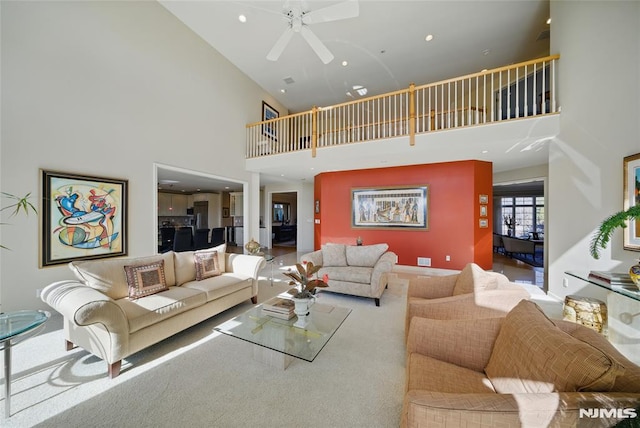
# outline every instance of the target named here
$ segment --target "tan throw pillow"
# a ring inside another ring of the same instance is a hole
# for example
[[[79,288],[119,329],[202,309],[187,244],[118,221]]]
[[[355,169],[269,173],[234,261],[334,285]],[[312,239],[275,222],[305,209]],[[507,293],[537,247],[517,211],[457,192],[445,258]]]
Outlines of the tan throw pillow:
[[[456,281],[453,291],[453,296],[457,295],[473,293],[479,291],[492,289],[496,289],[498,285],[497,275],[501,275],[491,272],[487,272],[475,263],[468,263],[460,273]]]
[[[613,387],[616,377],[624,373],[624,368],[606,354],[585,342],[577,339],[559,329],[541,310],[534,302],[523,300],[506,316],[496,339],[490,359],[484,370],[497,392],[505,394],[522,393],[580,392],[584,391],[601,392],[609,391]]]
[[[345,249],[346,246],[343,244],[326,244],[321,246],[323,261],[322,265],[325,267],[334,266],[334,267],[341,266],[347,266],[346,254]]]
[[[164,259],[158,262],[142,265],[133,265],[124,266],[129,292],[129,298],[136,299],[163,291],[168,289],[165,278],[164,267]]]
[[[227,244],[223,242],[223,244],[210,248],[196,251],[196,255],[197,254],[216,251],[218,255],[218,266],[221,273],[226,272],[226,263],[225,256]]]
[[[210,277],[219,276],[221,273],[219,267],[219,260],[218,255],[216,251],[209,251],[201,253],[196,252],[194,255],[194,258],[196,270],[196,280],[200,281]]]

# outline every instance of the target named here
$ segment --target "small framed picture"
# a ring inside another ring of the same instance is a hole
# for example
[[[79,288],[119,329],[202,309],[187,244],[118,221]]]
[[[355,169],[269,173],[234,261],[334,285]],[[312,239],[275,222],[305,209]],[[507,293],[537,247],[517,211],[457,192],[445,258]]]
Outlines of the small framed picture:
[[[276,124],[275,119],[279,118],[279,112],[267,103],[263,101],[262,104],[262,121],[267,123],[263,124],[262,133],[266,136],[272,139],[277,141]]]
[[[487,205],[480,205],[480,216],[483,217],[487,217]]]
[[[484,194],[480,194],[479,197],[479,203],[482,204],[488,204],[488,195]]]
[[[479,227],[482,228],[488,228],[488,219],[479,219]]]

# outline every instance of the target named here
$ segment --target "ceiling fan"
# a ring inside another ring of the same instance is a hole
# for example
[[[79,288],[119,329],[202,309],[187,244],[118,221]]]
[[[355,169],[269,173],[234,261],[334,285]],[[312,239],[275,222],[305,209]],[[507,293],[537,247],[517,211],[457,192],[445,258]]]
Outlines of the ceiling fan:
[[[359,7],[358,0],[348,0],[343,2],[313,11],[309,10],[306,6],[307,1],[302,1],[293,7],[289,6],[290,1],[285,1],[284,5],[283,16],[289,25],[276,42],[268,54],[267,59],[271,61],[277,61],[294,34],[299,32],[325,65],[330,62],[335,58],[324,44],[312,31],[309,27],[312,24],[335,21],[345,19],[357,17],[359,14]]]

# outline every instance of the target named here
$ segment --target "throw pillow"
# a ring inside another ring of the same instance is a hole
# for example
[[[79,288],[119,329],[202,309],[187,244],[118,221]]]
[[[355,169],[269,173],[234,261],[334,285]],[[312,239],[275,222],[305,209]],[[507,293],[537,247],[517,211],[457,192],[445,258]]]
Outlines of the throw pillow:
[[[346,246],[343,244],[326,244],[321,247],[323,262],[323,267],[336,266],[347,266],[346,254],[345,249]]]
[[[219,267],[219,260],[218,255],[216,251],[209,251],[201,253],[196,252],[194,255],[194,258],[196,270],[196,280],[200,281],[210,277],[219,276],[221,273]]]
[[[533,301],[522,300],[505,318],[495,342],[485,373],[497,392],[505,394],[522,393],[579,392],[585,391],[600,392],[608,391],[613,387],[616,377],[624,373],[624,368],[603,352],[587,343],[577,339],[559,329],[541,310]]]
[[[346,260],[348,265],[350,266],[373,267],[381,256],[387,251],[389,245],[382,243],[384,244],[379,244],[359,246],[346,246]]]
[[[487,272],[475,263],[468,263],[459,274],[453,289],[453,296],[457,295],[473,293],[479,291],[492,289],[496,289],[498,286],[498,274],[493,272]]]
[[[164,267],[164,260],[160,260],[162,261],[143,265],[130,265],[124,266],[126,276],[129,290],[129,298],[136,299],[163,291],[168,289],[165,278]]]
[[[195,253],[198,254],[209,252],[217,252],[218,258],[218,267],[221,273],[226,272],[225,256],[227,244],[223,242],[223,244],[210,248],[196,251]]]

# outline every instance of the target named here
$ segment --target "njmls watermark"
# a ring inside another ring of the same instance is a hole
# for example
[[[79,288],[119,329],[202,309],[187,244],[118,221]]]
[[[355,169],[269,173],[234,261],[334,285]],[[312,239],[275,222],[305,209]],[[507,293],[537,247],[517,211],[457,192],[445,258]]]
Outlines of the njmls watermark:
[[[605,398],[601,401],[596,401],[590,400],[579,403],[578,416],[578,423],[577,427],[581,428],[594,427],[640,427],[640,403],[636,400],[617,399],[613,400]]]

